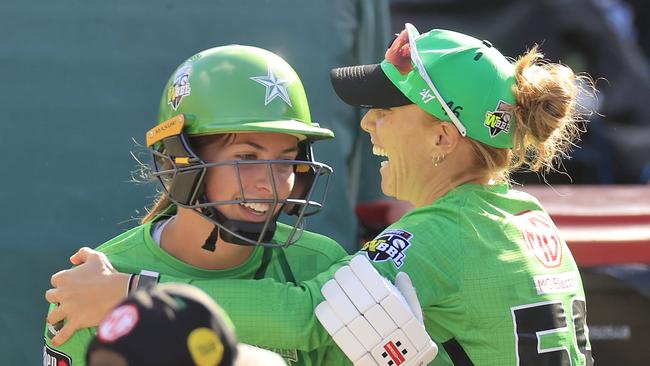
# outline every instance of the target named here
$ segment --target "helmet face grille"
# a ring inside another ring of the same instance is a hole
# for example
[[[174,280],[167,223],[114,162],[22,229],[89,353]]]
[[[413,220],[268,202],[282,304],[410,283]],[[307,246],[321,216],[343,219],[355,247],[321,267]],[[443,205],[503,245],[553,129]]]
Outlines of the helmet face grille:
[[[309,142],[302,142],[297,160],[233,160],[207,163],[198,159],[189,146],[184,135],[180,135],[174,142],[165,141],[158,149],[152,149],[154,167],[154,171],[151,175],[159,181],[164,193],[176,206],[192,209],[219,227],[232,240],[237,244],[271,246],[288,246],[299,239],[304,223],[304,218],[320,211],[324,203],[332,171],[331,167],[314,161]],[[230,169],[236,177],[239,193],[238,198],[225,200],[210,200],[205,193],[205,177],[210,169]],[[246,193],[243,178],[251,170],[264,171],[268,179],[267,185],[271,187],[271,194],[266,197],[254,197]],[[272,241],[276,221],[282,211],[290,215],[295,215],[292,231],[283,242]],[[252,222],[231,220],[222,213],[227,206],[242,206],[263,216],[263,220]],[[294,175],[294,184],[291,192],[282,197],[278,191],[277,182],[290,174]],[[189,159],[180,159],[170,154],[171,150],[179,151],[177,146],[182,146]]]

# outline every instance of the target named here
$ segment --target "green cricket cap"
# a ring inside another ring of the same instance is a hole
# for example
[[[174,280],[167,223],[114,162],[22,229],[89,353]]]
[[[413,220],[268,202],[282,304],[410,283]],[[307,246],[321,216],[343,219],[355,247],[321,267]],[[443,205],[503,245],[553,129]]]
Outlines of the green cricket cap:
[[[412,25],[407,23],[404,31],[399,34],[386,52],[385,58],[380,64],[352,66],[333,69],[330,74],[333,87],[338,96],[348,104],[370,108],[389,108],[409,104],[415,104],[440,120],[452,122],[462,134],[491,146],[499,148],[509,148],[513,146],[514,125],[515,121],[512,110],[516,102],[513,92],[516,81],[514,67],[490,42],[449,30],[434,29],[420,35]]]

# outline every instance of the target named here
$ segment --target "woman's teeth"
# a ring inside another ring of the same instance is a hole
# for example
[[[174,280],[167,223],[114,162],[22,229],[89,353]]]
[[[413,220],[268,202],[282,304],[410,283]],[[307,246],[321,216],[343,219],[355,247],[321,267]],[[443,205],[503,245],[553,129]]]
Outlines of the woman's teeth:
[[[260,213],[264,213],[268,211],[270,207],[270,204],[266,203],[245,203],[243,202],[239,204],[241,205],[248,208]]]
[[[388,155],[384,149],[380,147],[376,146],[373,145],[373,154],[377,156],[389,157],[388,156]]]
[[[387,153],[383,148],[373,145],[373,154],[377,156],[386,157],[388,158],[388,154]],[[386,166],[389,162],[388,160],[383,160],[385,161],[381,161],[380,165],[382,168]]]

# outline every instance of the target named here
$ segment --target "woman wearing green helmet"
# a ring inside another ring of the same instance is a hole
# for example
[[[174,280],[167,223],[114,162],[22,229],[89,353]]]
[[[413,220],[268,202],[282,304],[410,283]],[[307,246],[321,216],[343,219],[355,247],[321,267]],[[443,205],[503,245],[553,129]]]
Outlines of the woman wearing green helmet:
[[[178,67],[165,86],[159,109],[158,124],[146,134],[147,146],[152,153],[154,165],[151,175],[160,182],[162,193],[140,225],[97,247],[121,272],[137,274],[143,269],[183,277],[186,282],[201,279],[268,279],[272,281],[297,283],[311,278],[345,255],[345,251],[331,239],[303,230],[304,217],[315,213],[321,208],[331,168],[314,160],[311,145],[313,141],[334,137],[332,132],[312,122],[304,89],[298,76],[288,63],[273,53],[254,47],[233,45],[209,49],[194,55]],[[90,328],[80,329],[62,346],[55,335],[68,331],[60,325],[46,328],[45,359],[77,365],[84,365],[86,348],[95,331]],[[333,345],[329,351],[327,346],[309,353],[294,348],[274,349],[287,360],[298,365],[313,365],[344,362],[344,357]],[[146,285],[145,271],[137,282],[132,274],[122,294],[128,289]],[[277,219],[282,212],[296,217],[292,225],[281,224]],[[51,306],[48,318],[55,323],[62,307]],[[50,292],[47,297],[54,303],[63,302]],[[113,307],[114,303],[93,303],[105,309]]]
[[[416,207],[364,246],[360,253],[339,263],[316,277],[297,286],[259,281],[196,281],[192,283],[223,302],[239,330],[255,342],[312,349],[326,344],[328,331],[356,364],[418,364],[404,338],[369,342],[370,336],[387,328],[394,331],[397,317],[375,316],[393,311],[392,303],[378,304],[365,314],[358,306],[363,291],[346,291],[335,298],[321,295],[331,292],[333,278],[344,287],[363,288],[374,297],[383,283],[346,285],[340,278],[340,264],[353,263],[362,257],[372,261],[376,270],[393,282],[401,271],[409,274],[417,291],[427,332],[440,348],[433,365],[593,365],[586,321],[586,300],[577,265],[554,224],[536,199],[509,187],[509,172],[522,166],[539,173],[551,168],[577,136],[579,117],[576,102],[579,78],[567,67],[542,61],[542,56],[535,48],[511,63],[491,43],[452,31],[434,29],[421,35],[408,23],[387,51],[382,64],[333,69],[332,76],[335,91],[347,103],[371,108],[360,124],[371,136],[376,154],[387,158],[380,169],[384,194],[408,201]],[[265,330],[284,335],[281,339],[255,335],[256,324],[264,322]],[[98,277],[109,279],[111,289],[123,285],[122,275],[112,272]],[[268,297],[277,311],[268,313],[258,302]],[[253,293],[257,300],[236,301],[238,292]],[[338,302],[351,304],[334,308],[335,317],[321,306]],[[372,327],[358,327],[358,312]],[[161,282],[178,280],[163,274]],[[314,316],[315,310],[325,328],[319,326]],[[295,315],[288,322],[285,314]],[[96,253],[85,257],[97,259]]]

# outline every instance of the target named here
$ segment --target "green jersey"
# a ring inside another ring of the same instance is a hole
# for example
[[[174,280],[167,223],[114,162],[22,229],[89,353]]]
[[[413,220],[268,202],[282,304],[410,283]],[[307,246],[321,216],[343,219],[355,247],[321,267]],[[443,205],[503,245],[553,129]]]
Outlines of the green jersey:
[[[592,360],[586,320],[585,294],[575,261],[552,221],[536,199],[525,193],[512,190],[506,185],[486,186],[469,184],[458,187],[428,206],[413,210],[365,245],[359,253],[368,256],[380,273],[393,281],[399,271],[408,273],[417,291],[424,315],[426,329],[441,350],[431,365],[592,365]],[[297,286],[271,281],[198,281],[194,283],[222,301],[226,300],[226,309],[241,333],[254,343],[284,348],[315,349],[328,341],[328,335],[313,315],[313,309],[324,299],[319,290],[339,267],[349,262],[347,258],[338,262],[327,271]],[[257,294],[270,300],[261,307],[261,301],[237,296],[240,291]],[[254,333],[261,327],[279,336],[271,339]],[[161,281],[171,281],[171,277],[161,275]]]
[[[314,233],[304,232],[299,241],[286,248],[270,248],[256,247],[246,262],[234,268],[223,270],[206,270],[189,265],[177,259],[161,249],[151,236],[152,223],[147,223],[132,229],[108,241],[96,249],[106,254],[116,270],[126,273],[139,273],[140,270],[145,269],[176,277],[178,282],[191,283],[197,280],[210,281],[217,279],[231,279],[237,281],[244,279],[296,284],[309,279],[328,268],[337,260],[342,258],[347,254],[341,246],[333,240]],[[84,366],[86,349],[95,333],[95,328],[80,329],[65,343],[58,347],[53,347],[50,341],[51,332],[46,327],[45,336],[44,365]],[[292,347],[268,348],[284,357],[289,365],[306,365],[349,364],[347,358],[333,342],[322,342],[323,346],[308,352]],[[283,243],[291,231],[291,227],[278,223],[274,238],[276,242]],[[247,294],[241,291],[238,299],[219,301],[220,306],[229,301],[228,308],[241,301],[246,302]],[[270,313],[283,310],[264,306],[264,301],[257,305],[265,312]],[[259,333],[265,333],[265,329],[262,325],[255,330]],[[246,337],[238,336],[239,341],[250,343]],[[265,337],[272,338],[278,335],[268,332]]]

